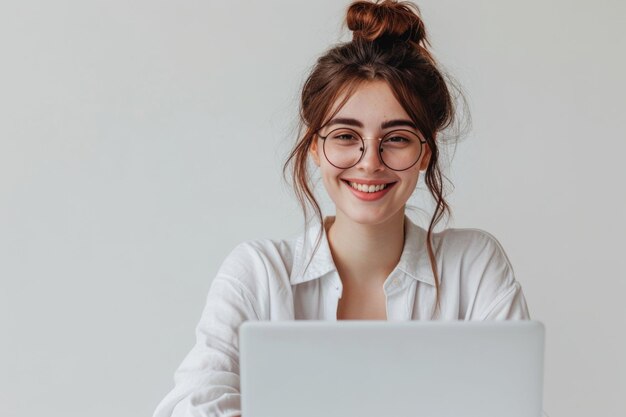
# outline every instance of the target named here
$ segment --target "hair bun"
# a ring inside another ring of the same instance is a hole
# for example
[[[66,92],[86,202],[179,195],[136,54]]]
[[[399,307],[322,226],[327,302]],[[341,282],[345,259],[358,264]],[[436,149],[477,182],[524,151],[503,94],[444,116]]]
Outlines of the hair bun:
[[[419,14],[419,10],[417,6],[409,2],[399,2],[392,0],[385,0],[380,3],[376,3],[365,1],[356,1],[349,6],[347,13],[347,26],[353,33],[353,40],[362,39],[369,41],[384,40],[388,41],[397,40],[413,43],[417,46],[422,42],[427,43],[425,29]]]

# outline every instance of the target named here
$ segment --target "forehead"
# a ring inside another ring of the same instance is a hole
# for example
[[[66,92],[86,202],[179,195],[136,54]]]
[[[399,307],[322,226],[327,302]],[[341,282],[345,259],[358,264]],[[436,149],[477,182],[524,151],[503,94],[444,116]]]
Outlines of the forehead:
[[[357,87],[345,103],[334,116],[334,118],[353,118],[362,121],[366,126],[371,125],[379,125],[386,120],[399,119],[410,119],[410,118],[392,91],[387,82],[381,80],[365,81]],[[346,97],[346,93],[342,93],[337,99],[331,108],[330,112],[331,116]]]

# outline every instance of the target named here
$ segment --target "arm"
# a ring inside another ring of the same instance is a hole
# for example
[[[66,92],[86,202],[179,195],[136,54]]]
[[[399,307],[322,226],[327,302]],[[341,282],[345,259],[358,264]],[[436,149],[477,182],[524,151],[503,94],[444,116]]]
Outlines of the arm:
[[[232,417],[241,415],[239,376],[239,353],[238,328],[245,320],[258,320],[258,306],[254,296],[242,281],[226,273],[234,272],[232,267],[247,264],[234,251],[224,263],[217,276],[212,282],[201,318],[196,328],[196,342],[174,374],[175,386],[160,403],[154,413],[154,417],[184,417],[193,416]]]
[[[505,293],[498,298],[495,299],[491,305],[482,316],[482,320],[528,320],[530,317],[525,298],[522,291],[521,285],[516,281],[514,281]]]
[[[526,320],[530,318],[526,302],[521,286],[516,279],[510,262],[504,250],[496,238],[482,230],[480,249],[471,262],[473,266],[471,273],[475,287],[472,301],[465,317],[473,320]]]

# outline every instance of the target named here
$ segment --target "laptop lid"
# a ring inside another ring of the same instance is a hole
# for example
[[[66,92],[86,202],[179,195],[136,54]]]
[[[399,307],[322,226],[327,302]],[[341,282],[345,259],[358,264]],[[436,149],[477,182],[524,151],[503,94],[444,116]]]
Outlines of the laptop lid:
[[[396,322],[374,321],[305,321],[257,322],[249,321],[240,326],[240,368],[242,403],[242,416],[247,417],[331,417],[338,416],[378,417],[383,416],[466,417],[541,417],[543,376],[544,326],[534,321],[498,321],[468,322],[418,321]]]

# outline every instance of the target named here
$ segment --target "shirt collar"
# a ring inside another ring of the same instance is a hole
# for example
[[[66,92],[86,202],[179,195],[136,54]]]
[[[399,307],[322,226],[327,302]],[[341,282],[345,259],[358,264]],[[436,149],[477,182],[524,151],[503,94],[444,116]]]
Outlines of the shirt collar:
[[[306,229],[305,233],[297,239],[294,257],[294,262],[290,277],[290,282],[293,285],[319,278],[336,269],[330,249],[325,228],[321,226],[319,222],[316,222]],[[317,250],[316,247],[317,239],[320,233],[322,233]],[[332,220],[332,217],[325,217],[324,224]]]
[[[316,222],[305,231],[296,241],[296,246],[294,256],[294,263],[290,277],[290,281],[293,285],[316,279],[336,270],[330,249],[325,228]],[[427,232],[405,216],[405,241],[400,260],[396,268],[412,278],[430,285],[435,285],[435,279],[431,267],[426,244]],[[322,235],[317,250],[315,250],[316,240],[321,230]],[[326,217],[323,224],[332,221],[332,217]]]

